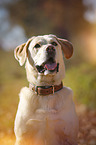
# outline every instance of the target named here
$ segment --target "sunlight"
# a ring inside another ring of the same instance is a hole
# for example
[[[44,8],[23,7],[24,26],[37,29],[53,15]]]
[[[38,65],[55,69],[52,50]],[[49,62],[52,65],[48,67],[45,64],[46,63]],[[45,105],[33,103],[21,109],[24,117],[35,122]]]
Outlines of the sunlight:
[[[85,32],[85,33],[83,37],[84,41],[84,42],[85,48],[84,46],[85,50],[84,52],[85,58],[86,58],[88,62],[90,62],[94,64],[96,64],[96,35],[94,31],[92,29],[90,33],[90,31],[88,32],[89,31]]]
[[[7,135],[9,134],[3,135],[4,134],[0,135],[0,145],[14,145],[15,141],[15,137],[12,133],[12,135]]]

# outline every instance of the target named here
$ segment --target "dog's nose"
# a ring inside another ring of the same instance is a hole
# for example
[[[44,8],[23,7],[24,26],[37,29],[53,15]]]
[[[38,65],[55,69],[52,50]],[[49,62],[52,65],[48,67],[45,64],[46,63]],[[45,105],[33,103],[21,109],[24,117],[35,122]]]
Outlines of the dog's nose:
[[[46,49],[46,50],[48,54],[53,53],[55,52],[55,48],[52,46],[48,46]]]

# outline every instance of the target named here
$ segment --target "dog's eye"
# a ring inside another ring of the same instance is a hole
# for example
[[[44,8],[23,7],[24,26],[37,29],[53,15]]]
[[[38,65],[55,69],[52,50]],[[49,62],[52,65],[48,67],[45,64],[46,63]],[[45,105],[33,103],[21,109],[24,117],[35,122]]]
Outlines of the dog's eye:
[[[57,46],[57,43],[55,42],[50,43],[55,46]]]
[[[40,47],[40,44],[37,44],[33,47],[38,48]]]

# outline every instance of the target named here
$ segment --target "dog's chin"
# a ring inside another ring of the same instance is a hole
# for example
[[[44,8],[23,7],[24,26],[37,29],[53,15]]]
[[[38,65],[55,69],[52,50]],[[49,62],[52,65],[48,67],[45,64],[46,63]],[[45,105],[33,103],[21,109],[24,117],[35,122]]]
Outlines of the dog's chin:
[[[56,61],[52,61],[51,59],[51,61],[47,60],[46,62],[42,63],[42,65],[38,66],[40,65],[36,65],[36,68],[39,74],[40,73],[46,75],[51,74],[49,75],[53,75],[57,73],[58,71],[59,73],[59,63],[56,63]]]
[[[51,71],[49,70],[45,70],[44,73],[44,75],[49,75],[47,74],[52,75],[54,75],[58,72],[55,70]]]

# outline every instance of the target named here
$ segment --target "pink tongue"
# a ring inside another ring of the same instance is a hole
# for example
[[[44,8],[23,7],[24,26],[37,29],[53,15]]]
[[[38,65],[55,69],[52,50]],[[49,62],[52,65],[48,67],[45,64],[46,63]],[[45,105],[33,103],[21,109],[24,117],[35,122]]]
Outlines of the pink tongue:
[[[58,66],[57,65],[56,63],[48,64],[50,63],[46,64],[45,63],[45,68],[48,70],[56,70],[54,69]]]

